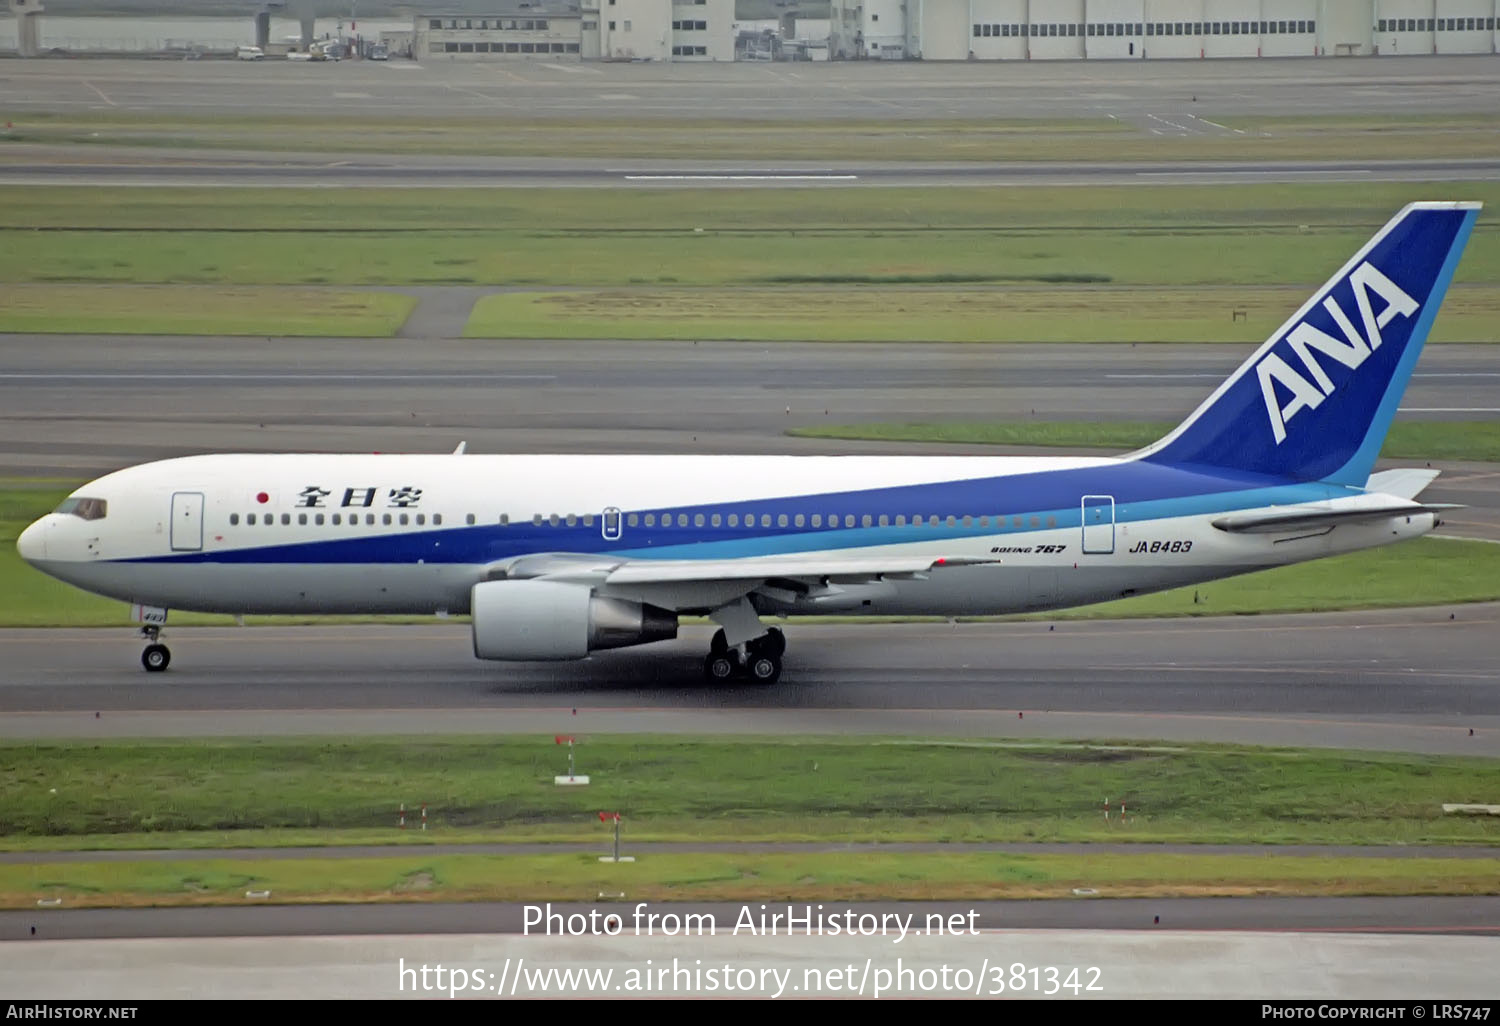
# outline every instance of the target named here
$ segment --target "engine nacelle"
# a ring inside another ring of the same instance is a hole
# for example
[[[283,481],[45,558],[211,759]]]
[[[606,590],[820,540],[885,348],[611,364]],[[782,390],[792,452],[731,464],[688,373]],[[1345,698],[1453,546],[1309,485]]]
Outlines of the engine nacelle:
[[[477,658],[516,661],[581,659],[594,650],[624,647],[677,637],[678,617],[673,611],[622,599],[595,596],[589,586],[537,580],[482,582],[470,592],[474,651]]]

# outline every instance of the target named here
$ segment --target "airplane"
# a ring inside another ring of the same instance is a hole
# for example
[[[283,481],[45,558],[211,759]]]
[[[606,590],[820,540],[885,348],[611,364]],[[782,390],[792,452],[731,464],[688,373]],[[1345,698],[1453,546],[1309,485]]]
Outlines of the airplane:
[[[706,616],[720,626],[702,663],[706,680],[774,683],[782,674],[786,640],[761,616],[923,614],[951,616],[1032,612],[1118,599],[1392,543],[1429,533],[1445,508],[1416,500],[1437,471],[1371,471],[1481,207],[1477,202],[1420,202],[1404,207],[1171,433],[1141,450],[1115,457],[558,455],[399,454],[226,454],[185,456],[118,470],[85,485],[19,535],[18,552],[32,566],[83,589],[130,603],[145,640],[144,669],[163,672],[171,654],[159,640],[169,609],[236,614],[469,614],[475,657],[503,661],[577,660],[599,651],[675,638],[683,616]]]

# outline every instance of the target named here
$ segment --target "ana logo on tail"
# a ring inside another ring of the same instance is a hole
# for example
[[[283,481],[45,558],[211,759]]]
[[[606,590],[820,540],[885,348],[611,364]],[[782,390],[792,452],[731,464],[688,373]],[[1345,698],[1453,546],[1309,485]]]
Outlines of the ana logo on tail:
[[[1364,328],[1363,337],[1331,294],[1321,303],[1345,337],[1343,341],[1304,321],[1298,324],[1286,337],[1286,342],[1295,354],[1309,377],[1305,377],[1273,350],[1255,366],[1272,433],[1278,446],[1286,439],[1286,422],[1303,409],[1316,408],[1337,389],[1313,352],[1318,351],[1354,370],[1382,343],[1381,331],[1397,316],[1410,317],[1418,311],[1420,305],[1371,263],[1363,262],[1348,278]],[[1370,296],[1373,292],[1387,304],[1378,315],[1374,312]],[[1277,398],[1276,383],[1291,394],[1285,406]]]

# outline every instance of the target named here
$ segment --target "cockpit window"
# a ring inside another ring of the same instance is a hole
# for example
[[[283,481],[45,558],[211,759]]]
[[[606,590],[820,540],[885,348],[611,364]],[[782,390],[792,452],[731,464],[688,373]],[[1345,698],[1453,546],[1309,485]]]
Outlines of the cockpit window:
[[[107,503],[104,499],[81,497],[70,497],[62,502],[55,512],[59,514],[75,515],[87,521],[99,520],[105,518],[107,511]]]

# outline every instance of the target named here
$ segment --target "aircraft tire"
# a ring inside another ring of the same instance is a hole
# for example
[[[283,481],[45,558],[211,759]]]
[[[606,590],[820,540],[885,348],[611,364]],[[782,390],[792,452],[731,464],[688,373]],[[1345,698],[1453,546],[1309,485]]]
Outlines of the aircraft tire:
[[[145,647],[142,653],[141,660],[144,667],[148,672],[161,672],[166,670],[170,662],[170,650],[163,644],[152,644]]]
[[[733,654],[727,652],[710,652],[706,657],[704,663],[704,676],[710,683],[720,683],[733,679],[739,668]]]
[[[768,685],[776,683],[780,676],[782,668],[781,656],[766,652],[750,655],[747,664],[747,673],[751,680],[758,684]]]

